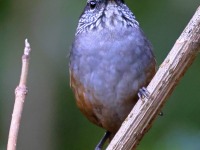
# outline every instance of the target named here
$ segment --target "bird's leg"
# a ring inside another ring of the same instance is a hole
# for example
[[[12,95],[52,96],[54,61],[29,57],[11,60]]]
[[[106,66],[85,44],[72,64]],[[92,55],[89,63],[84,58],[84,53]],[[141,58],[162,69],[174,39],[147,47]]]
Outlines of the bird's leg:
[[[111,133],[108,131],[106,131],[106,132],[100,141],[95,148],[95,150],[102,150],[103,146],[108,138],[109,138]]]

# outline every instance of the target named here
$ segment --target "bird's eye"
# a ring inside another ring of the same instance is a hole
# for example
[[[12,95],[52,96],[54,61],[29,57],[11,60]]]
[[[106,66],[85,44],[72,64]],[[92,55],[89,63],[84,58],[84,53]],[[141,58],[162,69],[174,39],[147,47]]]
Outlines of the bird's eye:
[[[96,6],[96,1],[90,1],[89,4],[90,8],[93,10]]]

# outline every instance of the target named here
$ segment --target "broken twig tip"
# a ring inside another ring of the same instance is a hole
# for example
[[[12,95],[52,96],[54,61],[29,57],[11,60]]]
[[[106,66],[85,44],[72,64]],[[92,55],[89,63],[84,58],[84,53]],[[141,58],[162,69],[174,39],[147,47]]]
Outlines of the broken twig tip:
[[[25,55],[29,55],[31,50],[30,45],[27,38],[26,40],[25,38],[25,44],[24,53]]]

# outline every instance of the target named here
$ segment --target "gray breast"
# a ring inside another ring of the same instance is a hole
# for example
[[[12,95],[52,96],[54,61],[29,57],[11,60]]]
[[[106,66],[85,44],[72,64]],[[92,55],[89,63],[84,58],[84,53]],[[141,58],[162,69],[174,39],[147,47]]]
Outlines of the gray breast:
[[[123,32],[120,28],[113,31],[107,30],[95,31],[88,33],[84,33],[77,35],[76,39],[73,45],[71,55],[70,61],[70,66],[76,79],[85,87],[87,96],[89,101],[92,101],[93,98],[97,99],[105,104],[112,102],[118,103],[128,97],[134,97],[137,93],[139,88],[145,84],[148,77],[146,72],[148,68],[155,64],[154,57],[151,51],[151,46],[147,40],[144,36],[142,31],[137,27],[131,27],[124,31]]]

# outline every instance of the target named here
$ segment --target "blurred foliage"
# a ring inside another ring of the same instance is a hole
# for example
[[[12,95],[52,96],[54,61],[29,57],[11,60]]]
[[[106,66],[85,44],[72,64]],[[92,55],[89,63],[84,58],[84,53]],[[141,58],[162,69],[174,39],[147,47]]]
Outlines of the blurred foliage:
[[[14,90],[19,80],[21,64],[21,57],[24,46],[24,39],[28,38],[31,44],[32,49],[29,80],[28,83],[29,92],[25,104],[19,136],[18,150],[61,150],[68,149],[77,150],[81,149],[86,150],[93,149],[105,131],[97,127],[86,120],[76,107],[73,95],[69,86],[68,67],[68,57],[71,43],[73,39],[79,15],[80,15],[87,0],[69,0],[65,1],[41,0],[30,1],[22,0],[0,0],[0,70],[1,68],[0,80],[0,150],[6,150],[7,138],[14,100]],[[152,128],[141,142],[138,148],[140,150],[187,150],[189,149],[196,150],[200,149],[199,139],[200,137],[200,120],[198,116],[200,112],[199,90],[200,80],[200,58],[198,58],[181,81],[163,109],[164,117],[158,117]],[[157,0],[152,1],[126,0],[127,5],[132,9],[144,31],[154,46],[154,50],[158,63],[161,63],[188,22],[199,5],[199,0],[167,0],[163,1]]]

